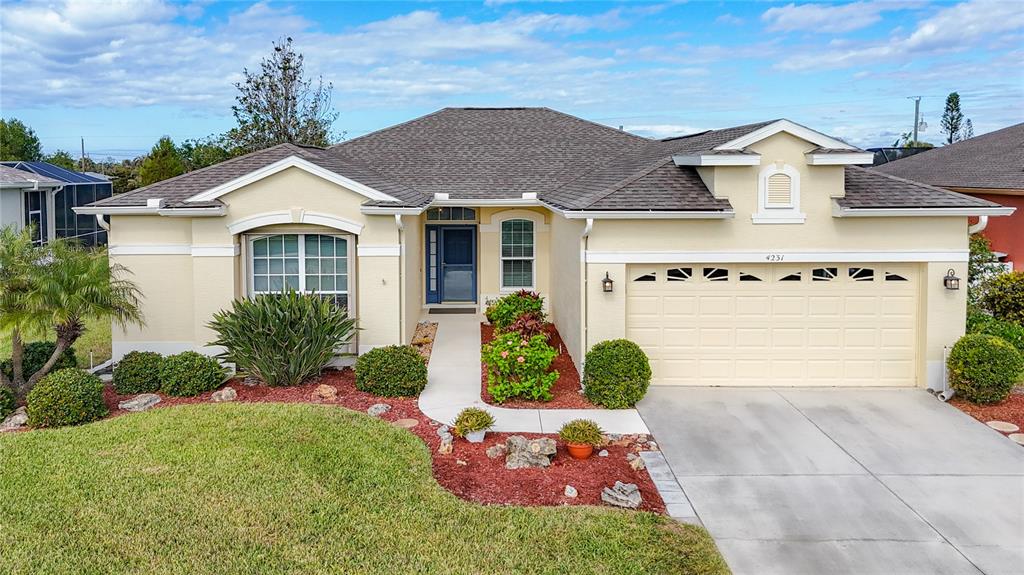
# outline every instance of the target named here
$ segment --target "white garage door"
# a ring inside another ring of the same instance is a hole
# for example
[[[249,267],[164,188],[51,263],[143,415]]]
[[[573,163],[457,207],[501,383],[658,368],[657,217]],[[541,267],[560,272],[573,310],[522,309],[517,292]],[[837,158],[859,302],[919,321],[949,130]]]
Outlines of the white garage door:
[[[712,264],[634,265],[628,269],[627,304],[627,337],[640,345],[650,357],[655,384],[684,385],[723,385],[914,386],[917,342],[918,266],[905,264],[822,264],[787,265]]]

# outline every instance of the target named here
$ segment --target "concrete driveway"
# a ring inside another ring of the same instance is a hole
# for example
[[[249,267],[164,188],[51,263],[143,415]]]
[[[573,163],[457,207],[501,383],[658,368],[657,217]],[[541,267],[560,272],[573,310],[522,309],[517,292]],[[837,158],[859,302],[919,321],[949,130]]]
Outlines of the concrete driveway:
[[[653,387],[638,407],[699,519],[708,529],[735,574],[987,574],[1024,574],[1024,448],[921,390]]]

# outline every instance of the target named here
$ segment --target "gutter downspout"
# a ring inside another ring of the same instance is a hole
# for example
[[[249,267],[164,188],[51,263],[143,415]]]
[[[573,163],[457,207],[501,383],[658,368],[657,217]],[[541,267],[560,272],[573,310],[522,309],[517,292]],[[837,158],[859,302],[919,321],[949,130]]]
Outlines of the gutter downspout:
[[[969,235],[971,235],[982,232],[987,226],[989,216],[981,215],[977,223],[971,226],[969,226],[968,231]]]
[[[586,255],[589,243],[589,236],[592,231],[594,223],[594,218],[587,218],[585,227],[581,235],[581,243],[580,264],[582,268],[583,299],[582,304],[581,332],[582,339],[580,353],[581,354],[580,363],[582,364],[585,358],[588,344],[589,315],[589,287],[588,268],[586,260]],[[578,369],[581,376],[584,365],[580,365]]]
[[[99,226],[104,230],[109,232],[110,228],[110,224],[105,220],[103,214],[96,214],[95,216],[97,220]]]
[[[401,214],[395,213],[394,217],[398,234],[398,241],[400,250],[398,263],[399,299],[398,305],[399,317],[399,341],[404,343],[405,333],[404,327],[407,321],[405,317],[405,299],[407,287],[405,284],[403,274],[405,261],[403,234],[405,228],[403,223]]]

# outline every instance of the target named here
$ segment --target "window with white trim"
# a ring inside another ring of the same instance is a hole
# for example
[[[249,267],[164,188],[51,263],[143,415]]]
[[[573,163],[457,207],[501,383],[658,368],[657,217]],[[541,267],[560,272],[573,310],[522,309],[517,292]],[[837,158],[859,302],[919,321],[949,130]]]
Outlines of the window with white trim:
[[[534,269],[535,245],[534,222],[524,219],[509,219],[501,222],[501,289],[511,289],[534,288]]]
[[[782,224],[803,223],[806,217],[800,210],[800,172],[792,166],[779,162],[774,162],[762,169],[759,175],[758,190],[758,205],[757,212],[751,216],[754,223]]]
[[[337,305],[347,308],[349,296],[349,260],[350,238],[343,236],[316,234],[278,234],[250,236],[249,244],[250,294],[254,295],[279,292],[290,289],[305,293],[315,293],[327,296]]]

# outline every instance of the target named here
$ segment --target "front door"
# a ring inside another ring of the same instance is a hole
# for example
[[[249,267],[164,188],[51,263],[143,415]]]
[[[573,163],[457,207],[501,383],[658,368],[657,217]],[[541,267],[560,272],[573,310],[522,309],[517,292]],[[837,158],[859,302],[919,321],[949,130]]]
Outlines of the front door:
[[[426,287],[427,303],[476,303],[476,226],[466,225],[427,225],[426,260]]]

